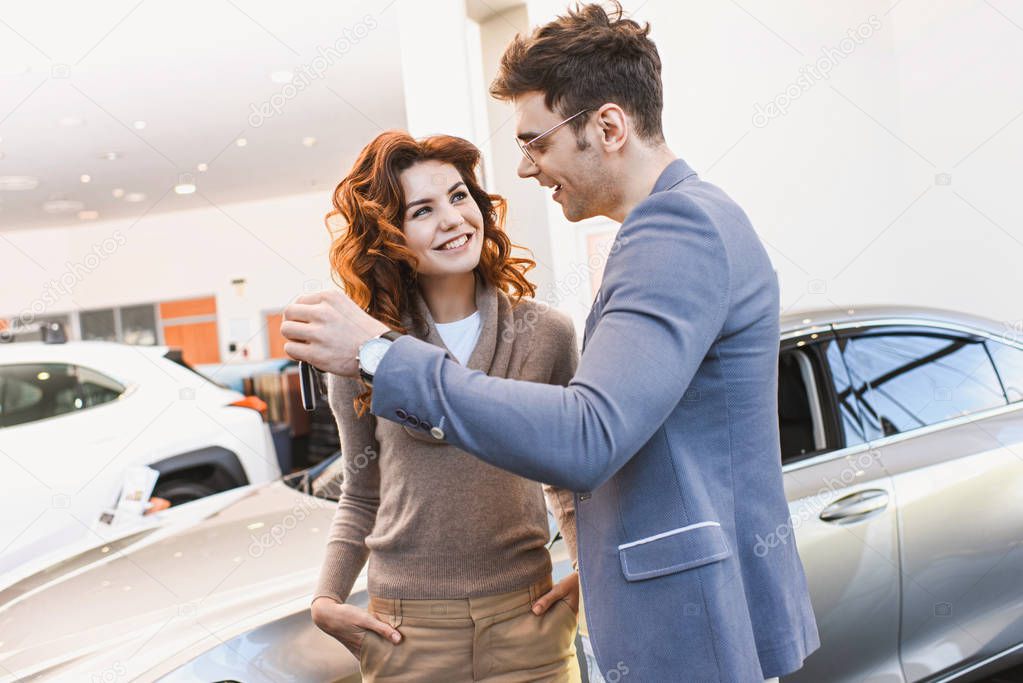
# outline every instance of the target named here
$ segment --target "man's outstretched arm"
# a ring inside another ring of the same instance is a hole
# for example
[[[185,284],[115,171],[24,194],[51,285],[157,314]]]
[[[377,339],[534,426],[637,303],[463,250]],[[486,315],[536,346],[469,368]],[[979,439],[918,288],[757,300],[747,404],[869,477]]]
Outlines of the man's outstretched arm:
[[[722,327],[729,297],[727,254],[714,225],[700,209],[675,193],[660,193],[642,202],[620,231],[615,254],[608,260],[602,291],[606,302],[571,382],[563,387],[490,377],[449,360],[442,349],[408,336],[397,340],[382,359],[374,378],[372,412],[382,419],[400,420],[401,411],[442,428],[447,441],[494,465],[529,478],[577,491],[591,491],[605,482],[637,452],[676,407]]]

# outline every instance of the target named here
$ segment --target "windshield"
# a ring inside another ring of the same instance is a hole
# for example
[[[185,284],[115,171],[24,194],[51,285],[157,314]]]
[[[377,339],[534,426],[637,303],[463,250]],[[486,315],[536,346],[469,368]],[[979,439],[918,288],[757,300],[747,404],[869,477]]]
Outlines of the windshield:
[[[343,478],[343,462],[340,450],[336,452],[319,463],[306,469],[283,476],[281,480],[290,487],[308,495],[325,500],[337,501],[340,495],[340,489]]]

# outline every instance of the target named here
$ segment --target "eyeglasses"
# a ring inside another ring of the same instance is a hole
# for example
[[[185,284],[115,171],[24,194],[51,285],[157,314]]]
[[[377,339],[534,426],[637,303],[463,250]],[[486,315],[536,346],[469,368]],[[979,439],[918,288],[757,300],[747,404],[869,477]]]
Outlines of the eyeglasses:
[[[592,108],[587,108],[576,113],[535,137],[524,143],[520,138],[515,138],[518,145],[522,153],[531,164],[537,165],[536,161],[529,152],[527,148],[538,140],[550,134],[579,116],[593,110]]]

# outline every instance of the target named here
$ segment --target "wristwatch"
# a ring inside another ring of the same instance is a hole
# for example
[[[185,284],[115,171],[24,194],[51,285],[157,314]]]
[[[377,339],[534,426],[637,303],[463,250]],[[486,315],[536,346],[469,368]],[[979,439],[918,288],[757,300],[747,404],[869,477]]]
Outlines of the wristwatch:
[[[392,343],[403,335],[393,330],[386,332],[363,343],[359,348],[357,357],[359,365],[360,375],[365,382],[372,385],[373,379],[380,362]]]

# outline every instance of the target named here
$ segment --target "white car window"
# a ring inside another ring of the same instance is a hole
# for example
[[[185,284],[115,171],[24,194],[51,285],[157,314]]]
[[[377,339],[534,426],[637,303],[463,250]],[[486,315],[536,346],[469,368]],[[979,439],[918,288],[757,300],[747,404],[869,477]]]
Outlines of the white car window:
[[[94,370],[67,364],[53,363],[26,363],[0,366],[0,428],[24,424],[103,404],[116,399],[124,392],[125,388],[117,382]]]

